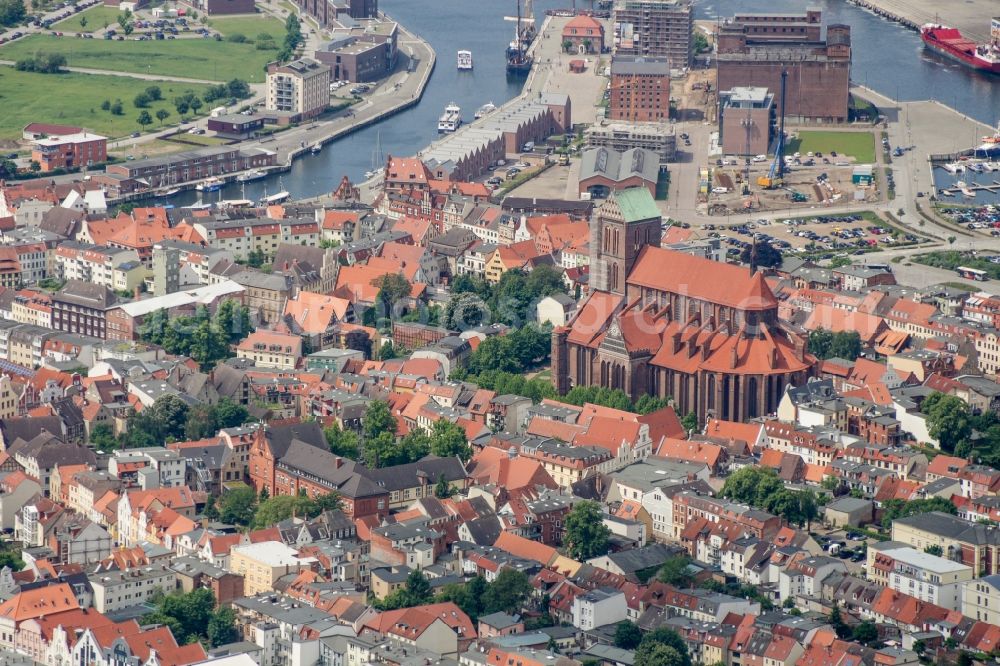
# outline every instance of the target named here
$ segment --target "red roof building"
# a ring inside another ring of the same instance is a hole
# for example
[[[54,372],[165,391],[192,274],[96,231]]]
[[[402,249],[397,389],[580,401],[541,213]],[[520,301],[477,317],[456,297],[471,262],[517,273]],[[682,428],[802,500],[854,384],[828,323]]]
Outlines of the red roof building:
[[[787,385],[802,385],[811,374],[816,360],[805,352],[805,338],[785,328],[778,318],[778,301],[762,274],[739,267],[660,248],[660,213],[648,192],[640,188],[617,193],[595,213],[597,247],[591,246],[591,285],[595,291],[583,302],[571,324],[553,332],[552,363],[556,389],[563,394],[572,386],[595,385],[622,390],[634,399],[642,395],[672,396],[679,413],[695,412],[701,421],[711,415],[727,420],[744,421],[775,412]]]

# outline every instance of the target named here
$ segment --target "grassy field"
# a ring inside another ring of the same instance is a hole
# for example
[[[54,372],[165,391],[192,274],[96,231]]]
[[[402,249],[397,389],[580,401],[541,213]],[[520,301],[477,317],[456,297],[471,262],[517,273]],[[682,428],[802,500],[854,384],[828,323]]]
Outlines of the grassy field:
[[[241,16],[229,18],[213,18],[209,20],[208,27],[216,30],[226,36],[237,33],[242,34],[251,40],[255,40],[258,34],[263,33],[270,34],[276,43],[280,43],[284,37],[285,31],[284,24],[279,20],[268,15],[261,14],[252,16]]]
[[[798,131],[798,138],[790,140],[786,147],[785,154],[792,154],[798,151],[804,155],[808,152],[821,152],[825,155],[834,150],[841,155],[853,156],[858,164],[871,164],[875,162],[875,145],[873,135],[869,132],[804,131]]]
[[[264,66],[277,53],[272,50],[256,50],[253,45],[203,39],[128,41],[87,40],[72,38],[58,38],[47,35],[35,35],[0,46],[0,59],[17,60],[40,53],[57,53],[65,55],[68,66],[116,71],[221,81],[239,78],[255,84],[265,80]]]
[[[22,127],[31,122],[43,122],[78,125],[109,137],[120,137],[140,129],[136,120],[141,111],[133,106],[132,99],[152,83],[131,78],[90,74],[41,74],[20,72],[11,67],[0,66],[0,108],[5,109],[0,115],[0,139],[20,138]],[[208,86],[157,82],[166,101],[187,91],[201,95]],[[177,122],[179,118],[170,101],[154,102],[148,110],[155,120],[155,112],[162,107],[172,113],[166,122]],[[116,116],[100,108],[103,101],[121,99],[125,109],[124,115]],[[159,122],[154,120],[149,129],[159,128]]]
[[[54,24],[53,29],[66,32],[92,32],[103,29],[105,25],[112,26],[116,25],[120,10],[102,5],[98,5]],[[82,17],[86,17],[87,23],[85,27],[80,23]]]

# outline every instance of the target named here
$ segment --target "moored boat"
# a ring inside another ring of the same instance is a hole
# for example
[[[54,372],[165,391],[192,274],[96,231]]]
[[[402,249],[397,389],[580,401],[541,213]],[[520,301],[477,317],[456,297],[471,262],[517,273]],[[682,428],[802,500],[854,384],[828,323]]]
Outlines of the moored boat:
[[[920,29],[920,35],[926,47],[936,52],[977,70],[1000,75],[1000,19],[994,18],[991,28],[991,42],[979,44],[963,35],[958,29],[933,23],[924,24]]]

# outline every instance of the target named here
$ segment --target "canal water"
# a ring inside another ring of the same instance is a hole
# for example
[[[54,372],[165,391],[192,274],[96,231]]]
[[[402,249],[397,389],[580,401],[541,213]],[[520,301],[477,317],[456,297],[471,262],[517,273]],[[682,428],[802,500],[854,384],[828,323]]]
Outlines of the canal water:
[[[320,154],[300,157],[287,174],[245,185],[245,197],[255,200],[284,188],[294,199],[329,194],[345,174],[358,183],[371,168],[377,143],[385,154],[411,156],[437,137],[436,123],[446,104],[453,101],[463,108],[463,117],[470,120],[478,107],[490,101],[499,105],[520,93],[520,82],[506,80],[503,53],[513,34],[513,23],[502,20],[516,12],[515,0],[381,0],[380,8],[431,44],[437,54],[437,66],[419,104],[382,122],[326,145]],[[810,5],[822,8],[825,23],[841,22],[852,26],[854,80],[892,98],[907,100],[935,99],[993,127],[1000,116],[1000,77],[979,74],[925,50],[917,33],[841,0],[818,0]],[[740,12],[802,12],[802,0],[695,0],[697,19],[714,19]],[[546,9],[569,7],[570,0],[535,0],[534,7],[539,25]],[[473,51],[474,71],[460,73],[456,67],[456,50],[467,49]],[[239,185],[229,185],[219,193],[204,195],[212,200],[244,198]],[[174,205],[191,205],[203,195],[188,191],[171,199]],[[589,0],[577,0],[577,7],[590,6]]]

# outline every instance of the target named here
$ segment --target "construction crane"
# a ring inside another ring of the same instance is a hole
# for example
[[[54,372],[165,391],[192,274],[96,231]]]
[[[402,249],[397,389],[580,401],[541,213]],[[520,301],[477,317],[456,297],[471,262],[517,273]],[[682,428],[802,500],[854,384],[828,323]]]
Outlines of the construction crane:
[[[781,76],[780,107],[779,129],[775,144],[774,159],[769,169],[767,176],[758,177],[757,184],[766,189],[772,189],[780,185],[783,179],[784,171],[784,161],[783,156],[785,135],[784,131],[785,117],[786,89],[788,72],[783,69]]]
[[[746,117],[741,123],[745,129],[745,166],[743,192],[744,195],[748,195],[750,191],[750,170],[751,158],[750,160],[752,129],[754,124],[751,115],[751,110],[748,106]]]

